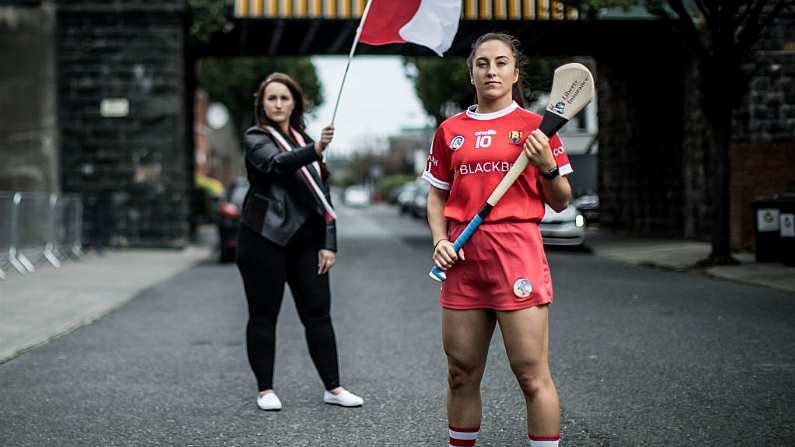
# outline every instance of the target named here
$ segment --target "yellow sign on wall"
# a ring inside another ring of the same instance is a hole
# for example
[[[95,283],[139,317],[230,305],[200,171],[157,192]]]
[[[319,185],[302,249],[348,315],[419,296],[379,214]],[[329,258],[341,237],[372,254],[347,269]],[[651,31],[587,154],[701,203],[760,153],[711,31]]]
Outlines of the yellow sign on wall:
[[[235,0],[234,16],[238,18],[309,18],[342,19],[359,18],[363,13],[367,0]],[[564,1],[558,0],[462,0],[462,20],[576,20],[579,14],[575,8],[566,7]]]

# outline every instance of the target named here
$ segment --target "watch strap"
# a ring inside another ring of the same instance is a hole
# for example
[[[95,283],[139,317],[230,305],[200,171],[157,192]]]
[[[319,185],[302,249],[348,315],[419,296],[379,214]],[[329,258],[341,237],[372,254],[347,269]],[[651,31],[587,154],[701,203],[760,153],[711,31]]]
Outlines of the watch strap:
[[[546,179],[548,180],[552,180],[553,179],[559,175],[559,169],[556,165],[554,168],[548,171],[544,172],[545,171],[540,171],[541,176]]]

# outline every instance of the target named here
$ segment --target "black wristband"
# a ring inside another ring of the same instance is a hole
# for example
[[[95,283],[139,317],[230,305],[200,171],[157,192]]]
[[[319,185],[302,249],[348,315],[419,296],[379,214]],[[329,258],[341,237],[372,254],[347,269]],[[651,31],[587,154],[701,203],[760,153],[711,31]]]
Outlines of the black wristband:
[[[540,171],[540,174],[544,179],[551,180],[559,176],[559,169],[556,165],[554,168],[548,171],[544,172],[545,171]]]
[[[434,249],[436,249],[436,248],[440,242],[444,241],[448,241],[449,243],[449,239],[445,238],[443,238],[441,239],[434,244]]]

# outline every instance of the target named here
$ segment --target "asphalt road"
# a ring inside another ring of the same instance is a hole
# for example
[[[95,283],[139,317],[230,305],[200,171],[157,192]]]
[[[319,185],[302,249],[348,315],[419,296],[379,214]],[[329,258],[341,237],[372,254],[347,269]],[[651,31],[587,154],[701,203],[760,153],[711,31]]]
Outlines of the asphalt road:
[[[286,297],[279,323],[275,387],[285,406],[280,413],[261,412],[255,406],[256,386],[246,360],[244,344],[245,305],[240,277],[234,265],[218,265],[210,261],[153,287],[107,317],[0,366],[0,443],[4,446],[252,445],[271,446],[446,446],[445,388],[446,368],[440,341],[440,318],[435,285],[427,276],[431,242],[424,225],[381,206],[362,210],[341,209],[340,262],[333,272],[333,316],[340,349],[343,385],[367,399],[364,408],[347,409],[322,405],[322,386],[311,363],[291,298]],[[587,251],[549,250],[556,291],[551,327],[552,368],[562,403],[562,446],[702,445],[795,445],[795,296],[789,293],[721,281],[694,274],[628,266],[591,256]],[[496,333],[483,386],[484,412],[479,446],[526,446],[524,404]]]

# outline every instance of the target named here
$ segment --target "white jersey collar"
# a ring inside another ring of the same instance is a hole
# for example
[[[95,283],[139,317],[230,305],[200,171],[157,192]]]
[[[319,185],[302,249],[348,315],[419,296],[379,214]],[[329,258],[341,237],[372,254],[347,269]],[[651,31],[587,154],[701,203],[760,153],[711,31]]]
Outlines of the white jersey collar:
[[[511,105],[501,110],[495,112],[487,113],[480,113],[476,112],[477,108],[477,105],[473,105],[469,107],[466,111],[467,116],[474,119],[479,120],[491,120],[502,117],[509,114],[520,107],[515,101],[512,101]]]

